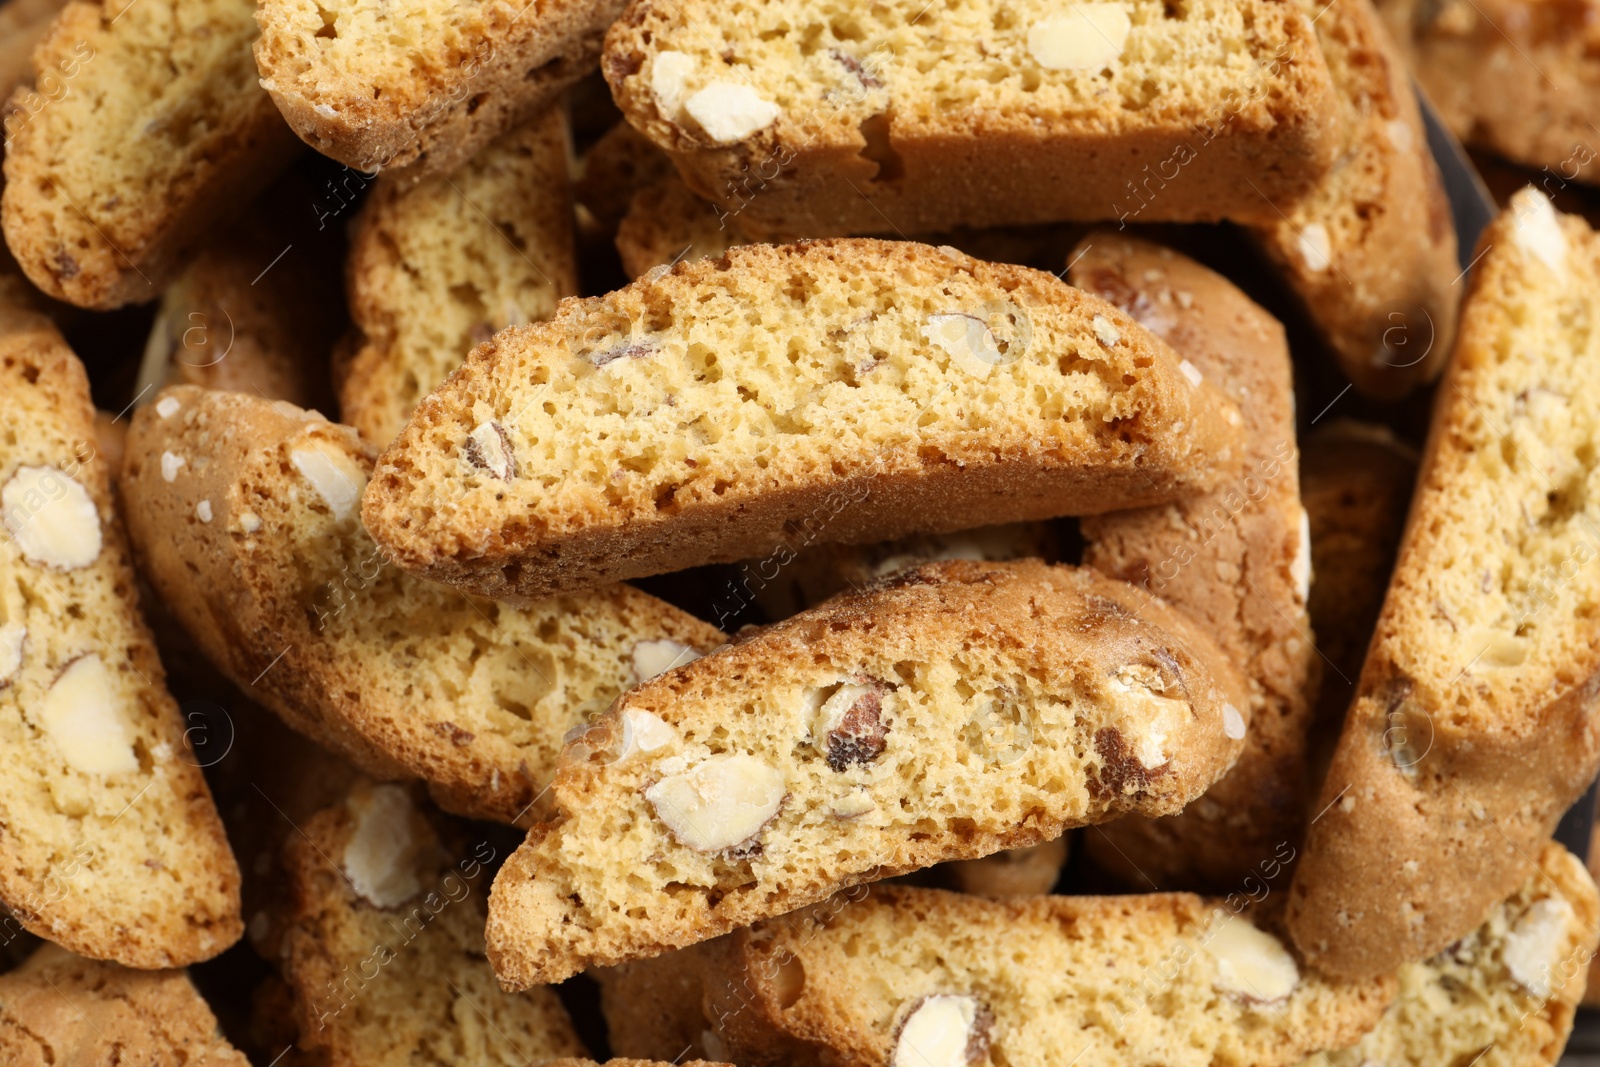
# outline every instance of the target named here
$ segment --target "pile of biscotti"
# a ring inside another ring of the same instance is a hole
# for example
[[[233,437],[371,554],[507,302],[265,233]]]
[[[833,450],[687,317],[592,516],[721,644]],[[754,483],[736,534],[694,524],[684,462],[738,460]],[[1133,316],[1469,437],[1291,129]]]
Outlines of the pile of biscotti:
[[[1475,141],[1548,170],[1574,100],[1492,72],[1503,47],[1449,6],[1362,0],[992,0],[702,4],[694,0],[481,0],[3,0],[0,87],[7,93],[0,228],[0,1062],[7,1064],[570,1065],[677,1063],[851,1067],[1207,1067],[1553,1065],[1568,1039],[1600,934],[1595,881],[1551,833],[1600,768],[1600,236],[1536,188],[1517,190],[1473,248],[1460,249],[1405,61]],[[1592,58],[1562,36],[1523,28],[1578,83]]]

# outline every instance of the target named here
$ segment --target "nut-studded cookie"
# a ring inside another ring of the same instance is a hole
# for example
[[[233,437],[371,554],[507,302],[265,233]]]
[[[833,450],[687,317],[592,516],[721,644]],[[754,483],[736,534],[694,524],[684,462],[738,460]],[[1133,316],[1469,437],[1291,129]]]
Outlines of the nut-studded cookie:
[[[1358,1067],[1379,1062],[1387,1067],[1451,1067],[1468,1062],[1489,1067],[1550,1067],[1557,1061],[1571,1031],[1588,961],[1593,957],[1600,934],[1600,899],[1582,863],[1558,844],[1548,841],[1537,854],[1537,867],[1516,891],[1493,907],[1481,926],[1427,961],[1402,964],[1396,975],[1400,992],[1377,1025],[1355,1045],[1307,1059],[1301,1067]]]
[[[537,826],[495,879],[487,938],[496,973],[510,989],[563,979],[578,970],[661,953],[818,900],[849,885],[1052,839],[1066,828],[1133,812],[1175,812],[1209,786],[1237,756],[1242,734],[1227,729],[1244,697],[1242,682],[1208,638],[1178,614],[1093,571],[1043,564],[946,561],[903,573],[864,593],[843,595],[632,690],[564,751],[553,788],[555,817]]]
[[[1227,902],[1181,893],[1113,897],[1052,896],[994,900],[900,885],[864,886],[685,951],[619,968],[626,980],[602,977],[609,1017],[618,1023],[623,1047],[666,1038],[696,1051],[710,1044],[738,1063],[822,1062],[865,1067],[1039,1063],[1192,1067],[1269,1067],[1296,1062],[1310,1051],[1348,1044],[1376,1022],[1395,993],[1393,978],[1338,982],[1307,968],[1264,920]],[[636,996],[633,1020],[611,1010],[611,993],[646,986],[642,974],[669,981],[668,971],[690,983],[674,1002]]]
[[[1236,466],[1240,413],[1218,390],[1184,376],[1177,355],[1121,311],[1042,272],[974,260],[961,253],[907,242],[839,240],[735,249],[720,260],[683,264],[602,298],[565,302],[550,322],[503,331],[426,400],[381,460],[364,499],[363,518],[378,543],[406,570],[496,598],[545,596],[555,590],[764,555],[806,525],[823,541],[860,542],[1153,503],[1214,486]]]
[[[1180,221],[1271,218],[1273,207],[1311,191],[1338,151],[1333,88],[1309,19],[1294,5],[1256,0],[1163,7],[1151,0],[1123,0],[1062,8],[1042,2],[933,5],[897,0],[865,9],[849,4],[733,6],[689,0],[633,3],[608,33],[602,69],[627,120],[671,155],[692,191],[738,213],[745,231],[760,238],[918,232],[1067,220]]]
[[[106,1063],[127,1067],[163,1067],[190,1063],[196,1067],[249,1067],[249,1061],[223,1037],[212,1011],[182,971],[140,971],[77,956],[55,946],[44,946],[17,970],[0,977],[0,1059],[10,1067],[97,1067]]]
[[[317,813],[285,841],[283,859],[287,893],[280,950],[282,974],[293,995],[298,1050],[325,1067],[385,1067],[422,1061],[446,1067],[466,1067],[486,1063],[533,1063],[585,1052],[554,990],[504,993],[497,986],[484,953],[482,885],[486,864],[494,859],[494,847],[484,840],[473,841],[417,804],[404,786],[359,782],[342,802]]]
[[[1398,561],[1291,890],[1287,920],[1299,947],[1330,972],[1364,976],[1430,957],[1476,927],[1491,908],[1527,879],[1532,856],[1600,766],[1600,724],[1594,712],[1600,681],[1600,626],[1590,608],[1600,595],[1600,492],[1592,454],[1594,412],[1600,409],[1600,355],[1595,334],[1582,325],[1600,313],[1600,239],[1578,218],[1558,215],[1541,193],[1526,188],[1485,232],[1447,379],[1442,384]]]
[[[1590,2],[1567,4],[1532,3],[1525,0],[1380,0],[1378,7],[1413,73],[1449,129],[1465,142],[1532,168],[1542,168],[1546,190],[1557,190],[1574,180],[1593,184],[1597,181],[1594,115],[1600,106],[1600,69],[1596,61],[1594,8]]]
[[[1236,889],[1262,863],[1294,852],[1304,819],[1307,739],[1318,661],[1306,618],[1311,556],[1306,516],[1299,499],[1292,377],[1287,342],[1278,322],[1220,275],[1168,249],[1105,231],[1088,236],[1072,258],[1071,282],[1118,305],[1182,354],[1185,374],[1211,382],[1238,403],[1245,420],[1245,472],[1214,490],[1161,506],[1084,519],[1085,564],[1138,585],[1196,621],[1247,675],[1251,689],[1250,725],[1239,760],[1224,778],[1181,814],[1157,820],[1126,818],[1085,837],[1095,859],[1140,888]]]
[[[975,895],[997,897],[1022,897],[1048,893],[1055,885],[1068,858],[1069,850],[1067,837],[1063,836],[1037,845],[1003,851],[975,859],[954,861],[935,869],[935,875],[951,888]]]
[[[96,454],[95,414],[84,369],[45,317],[0,303],[0,707],[6,766],[0,804],[0,899],[25,928],[80,954],[145,968],[176,967],[214,956],[240,937],[239,872],[136,601],[135,581],[105,462]]]
[[[1325,422],[1303,442],[1300,464],[1301,495],[1309,520],[1313,577],[1308,605],[1318,649],[1328,661],[1317,696],[1317,735],[1331,725],[1334,737],[1355,694],[1355,687],[1392,572],[1417,471],[1418,453],[1383,426],[1346,420]]]
[[[408,0],[403,4],[364,0],[329,8],[310,0],[265,0],[256,11],[261,33],[254,46],[261,83],[293,129],[310,147],[362,172],[388,171],[401,181],[415,181],[453,171],[499,135],[530,120],[558,102],[561,92],[593,68],[606,28],[622,10],[622,0],[557,0],[534,7],[510,0],[461,7],[430,0]]]
[[[578,292],[568,169],[569,139],[564,111],[553,107],[491,143],[450,172],[413,185],[382,178],[356,220],[347,270],[350,310],[359,334],[351,358],[338,368],[341,418],[379,448],[396,438],[417,403],[455,370],[471,350],[504,327],[547,319],[560,300]]]
[[[198,644],[229,677],[306,733],[380,776],[415,775],[427,780],[437,800],[449,810],[504,821],[530,817],[528,807],[548,782],[565,732],[602,710],[625,688],[723,641],[716,629],[631,587],[616,585],[574,593],[522,608],[479,602],[446,587],[418,580],[395,568],[359,526],[357,507],[373,454],[353,430],[281,402],[182,386],[171,388],[136,414],[120,487],[145,573]]]
[[[199,0],[181,5],[79,0],[64,8],[33,54],[33,86],[18,87],[6,107],[5,182],[0,211],[6,242],[35,286],[56,298],[83,307],[106,309],[155,299],[220,222],[264,187],[297,150],[295,140],[260,85],[248,46],[256,33],[249,0]]]
[[[1450,209],[1426,136],[1411,81],[1370,0],[1299,0],[1299,6],[1311,17],[1339,99],[1337,127],[1343,137],[1339,161],[1311,195],[1272,214],[1263,225],[1252,227],[1255,237],[1298,294],[1344,372],[1362,393],[1394,400],[1442,371],[1453,338],[1460,295],[1456,237]]]

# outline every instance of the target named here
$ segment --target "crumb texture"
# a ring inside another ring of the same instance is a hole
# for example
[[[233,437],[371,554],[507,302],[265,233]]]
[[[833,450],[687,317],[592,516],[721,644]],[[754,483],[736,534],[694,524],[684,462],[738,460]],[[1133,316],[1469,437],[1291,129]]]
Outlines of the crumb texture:
[[[803,526],[821,540],[851,542],[1149,503],[1212,484],[1236,463],[1239,411],[1211,387],[1187,379],[1170,349],[1121,312],[1038,271],[979,262],[958,252],[904,242],[845,240],[735,249],[723,260],[684,264],[608,296],[563,304],[549,323],[503,331],[425,402],[382,459],[366,495],[363,517],[378,542],[406,569],[492,596],[540,596],[556,589],[762,555]]]
[[[1125,812],[1167,813],[1180,809],[1227,768],[1241,744],[1224,733],[1225,709],[1244,700],[1242,683],[1207,638],[1165,606],[1094,572],[1027,561],[1006,564],[948,561],[904,572],[862,594],[844,595],[633,690],[564,752],[553,790],[557,818],[534,829],[497,879],[491,899],[489,944],[498,975],[511,987],[558,980],[584,967],[657,954],[826,897],[851,884],[1054,839],[1067,827],[1105,821]]]

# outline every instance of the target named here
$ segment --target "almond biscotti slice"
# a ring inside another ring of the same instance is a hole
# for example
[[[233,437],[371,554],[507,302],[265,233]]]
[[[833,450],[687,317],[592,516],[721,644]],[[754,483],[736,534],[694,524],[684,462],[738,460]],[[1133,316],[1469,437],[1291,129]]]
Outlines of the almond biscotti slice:
[[[1250,731],[1239,760],[1225,777],[1183,813],[1156,820],[1127,817],[1086,838],[1095,859],[1140,888],[1235,889],[1263,863],[1280,859],[1300,841],[1305,806],[1306,746],[1318,662],[1307,619],[1311,559],[1307,520],[1299,498],[1292,376],[1287,342],[1280,324],[1223,277],[1170,249],[1103,231],[1088,236],[1071,257],[1072,284],[1114,302],[1184,355],[1184,373],[1213,383],[1238,404],[1245,420],[1244,473],[1211,491],[1165,505],[1084,519],[1085,564],[1132,583],[1197,621],[1247,675],[1251,690]]]
[[[582,156],[573,191],[576,202],[587,211],[597,228],[614,231],[629,212],[631,202],[638,191],[675,172],[668,157],[623,120],[612,126]]]
[[[356,783],[343,802],[316,813],[285,841],[283,860],[287,893],[281,949],[281,971],[293,994],[298,1050],[323,1067],[385,1067],[425,1062],[436,1067],[471,1067],[491,1063],[535,1063],[585,1052],[555,991],[539,988],[520,995],[500,991],[484,953],[482,877],[496,850],[487,840],[472,841],[419,806],[401,785]]]
[[[364,172],[390,171],[403,182],[451,173],[501,134],[527,122],[556,103],[561,93],[594,67],[606,28],[622,10],[622,0],[557,0],[534,7],[512,0],[452,6],[432,0],[342,0],[328,5],[309,0],[264,0],[256,10],[261,32],[254,49],[261,82],[295,133],[319,152]]]
[[[305,192],[309,184],[285,179],[257,200],[244,220],[201,249],[164,292],[146,344],[133,395],[137,402],[148,402],[167,384],[187,383],[213,389],[250,393],[303,407],[332,410],[328,356],[346,325],[339,264],[312,253],[315,230],[293,223],[304,216],[305,201],[285,202]]]
[[[561,299],[578,293],[568,166],[568,134],[564,110],[551,107],[523,126],[501,136],[451,172],[414,185],[381,179],[355,222],[347,270],[350,311],[361,336],[355,354],[339,372],[341,417],[379,448],[396,438],[417,403],[457,368],[470,350],[504,327],[547,319]]]
[[[1541,182],[1548,191],[1560,190],[1573,180],[1593,184],[1599,181],[1593,117],[1600,108],[1600,67],[1597,63],[1595,9],[1589,0],[1575,4],[1525,3],[1520,0],[1449,0],[1423,3],[1412,0],[1382,0],[1377,6],[1411,70],[1448,128],[1463,141],[1542,172]]]
[[[560,980],[583,968],[657,954],[819,900],[848,885],[1057,838],[1066,827],[1104,821],[1126,812],[1171,813],[1199,795],[1238,755],[1243,684],[1207,637],[1171,610],[1091,571],[1043,564],[946,561],[903,573],[862,594],[844,595],[629,691],[564,752],[552,790],[555,818],[536,827],[496,878],[487,938],[496,971],[508,989]]]
[[[1031,896],[1047,893],[1056,885],[1069,854],[1067,838],[1063,836],[1050,841],[1022,848],[1005,850],[985,857],[950,862],[935,871],[937,876],[955,890],[980,896],[1003,897]]]
[[[1600,899],[1582,863],[1558,844],[1548,841],[1537,854],[1537,867],[1514,893],[1494,906],[1481,926],[1429,960],[1403,964],[1396,973],[1400,992],[1377,1025],[1354,1046],[1308,1058],[1300,1067],[1359,1067],[1377,1063],[1390,1067],[1456,1067],[1469,1063],[1483,1067],[1550,1067],[1557,1061],[1571,1031],[1587,965],[1600,939]]]
[[[356,509],[373,454],[353,430],[283,403],[183,386],[170,389],[136,414],[120,487],[145,574],[205,653],[242,688],[280,713],[291,726],[342,752],[378,776],[416,775],[426,780],[439,804],[453,811],[507,822],[529,817],[529,806],[549,781],[564,733],[604,709],[623,689],[723,642],[716,629],[631,587],[616,585],[574,593],[522,608],[475,601],[449,588],[415,579],[391,565],[360,527]]]
[[[250,0],[187,0],[173,4],[79,0],[64,8],[32,57],[37,92],[21,87],[11,98],[6,119],[5,186],[0,212],[6,241],[29,277],[44,293],[82,307],[106,309],[155,299],[222,219],[253,198],[292,157],[297,143],[258,84],[249,46],[256,33]],[[65,87],[55,96],[43,95],[51,84]]]
[[[670,172],[639,188],[632,196],[628,210],[616,229],[615,245],[627,275],[637,279],[660,265],[722,256],[731,248],[751,243],[735,217],[693,193],[676,172]]]
[[[603,71],[627,120],[671,155],[692,190],[734,212],[755,236],[914,232],[1066,220],[1184,221],[1268,218],[1272,202],[1288,203],[1310,191],[1336,157],[1335,96],[1310,23],[1296,6],[1269,0],[1202,0],[1175,8],[1150,0],[1115,0],[1062,7],[1037,0],[1015,5],[988,0],[936,5],[900,0],[863,7],[843,0],[740,6],[683,0],[637,0],[607,34]]]
[[[0,977],[0,1059],[9,1067],[89,1067],[104,1064],[144,1067],[189,1063],[197,1067],[249,1067],[249,1061],[225,1039],[209,1006],[183,971],[138,971],[73,955],[53,945],[41,948],[18,969]]]
[[[629,965],[636,988],[670,968],[689,975],[699,997],[681,997],[678,1013],[698,1000],[702,1030],[690,1046],[719,1048],[734,1062],[748,1064],[819,1062],[849,1067],[963,1067],[1027,1063],[1124,1067],[1278,1067],[1320,1048],[1341,1046],[1373,1026],[1394,994],[1394,980],[1334,981],[1306,967],[1258,917],[1245,914],[1236,900],[1211,900],[1185,893],[1113,897],[1050,896],[992,900],[929,889],[877,884],[841,893],[824,902],[667,957]],[[657,1037],[687,1028],[648,1019],[662,1001],[638,997],[641,1028]],[[622,1047],[638,1040],[624,1024]]]
[[[27,929],[80,954],[143,968],[174,967],[213,957],[241,936],[239,873],[137,603],[135,581],[105,462],[96,454],[93,406],[84,369],[46,317],[0,303],[0,738],[6,765],[0,792],[0,901]]]
[[[735,249],[722,259],[682,265],[602,298],[565,302],[549,323],[503,331],[426,400],[382,458],[364,499],[362,519],[384,550],[406,570],[496,598],[545,596],[559,589],[765,555],[802,526],[822,541],[859,542],[1152,503],[1214,486],[1233,466],[1240,415],[1222,393],[1184,377],[1175,354],[1122,312],[1039,271],[978,261],[956,251],[903,242],[839,240]]]
[[[1368,0],[1299,0],[1299,6],[1314,19],[1317,37],[1337,91],[1343,146],[1338,161],[1312,194],[1292,205],[1284,204],[1252,232],[1298,294],[1345,373],[1360,391],[1382,399],[1396,399],[1441,372],[1453,338],[1460,294],[1456,236],[1449,205],[1425,133],[1414,91],[1401,57]]]
[[[1429,957],[1471,930],[1528,876],[1528,860],[1600,766],[1600,723],[1593,714],[1600,659],[1600,483],[1593,443],[1600,432],[1600,338],[1586,324],[1600,316],[1600,239],[1578,218],[1558,215],[1544,197],[1530,187],[1485,232],[1447,379],[1442,384],[1398,562],[1319,802],[1290,894],[1287,923],[1301,949],[1330,972],[1363,976]]]
[[[1055,531],[1050,523],[1033,522],[989,526],[947,533],[919,535],[873,544],[807,544],[804,535],[761,559],[740,563],[738,587],[718,605],[718,611],[733,614],[754,601],[771,620],[783,619],[847,590],[860,590],[880,580],[923,563],[947,559],[1000,561],[1033,558],[1055,563],[1059,556]]]

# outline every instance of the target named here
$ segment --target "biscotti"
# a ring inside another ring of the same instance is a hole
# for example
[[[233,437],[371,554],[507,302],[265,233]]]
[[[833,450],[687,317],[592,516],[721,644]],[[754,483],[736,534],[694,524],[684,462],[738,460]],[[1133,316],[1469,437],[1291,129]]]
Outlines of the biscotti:
[[[417,403],[458,367],[469,351],[505,327],[547,319],[561,299],[577,294],[571,193],[567,175],[568,137],[564,112],[554,107],[489,144],[452,172],[412,186],[382,178],[355,222],[347,270],[350,311],[360,334],[353,357],[339,368],[341,418],[379,448],[396,438]]]
[[[1069,828],[1133,811],[1155,814],[1177,811],[1210,785],[1236,757],[1244,734],[1242,682],[1206,637],[1178,614],[1093,571],[1042,564],[945,561],[902,573],[864,593],[842,596],[633,689],[564,751],[552,789],[555,818],[535,827],[495,880],[487,938],[496,972],[509,989],[560,980],[584,967],[658,954],[818,900],[852,884],[1049,840]]]
[[[1391,1067],[1455,1067],[1467,1063],[1489,1067],[1553,1067],[1571,1031],[1587,965],[1600,938],[1600,899],[1582,863],[1559,845],[1548,841],[1537,854],[1536,867],[1514,893],[1493,907],[1481,926],[1426,962],[1403,964],[1397,973],[1399,993],[1376,1027],[1351,1047],[1306,1060],[1302,1067],[1359,1067],[1376,1063]]]
[[[532,816],[529,806],[549,781],[564,733],[598,713],[630,685],[722,643],[720,631],[626,585],[592,589],[521,608],[477,602],[448,588],[414,579],[392,566],[362,531],[355,511],[373,454],[353,430],[279,402],[182,386],[171,388],[136,414],[121,483],[130,529],[145,573],[193,638],[228,676],[296,728],[380,776],[419,775],[448,810],[507,822]]]
[[[1002,897],[1032,896],[1047,893],[1056,885],[1068,856],[1069,847],[1066,836],[1024,848],[1006,850],[984,857],[947,863],[934,870],[935,876],[956,890],[981,896]]]
[[[574,181],[574,195],[578,204],[587,211],[598,228],[615,231],[628,213],[635,194],[641,189],[676,173],[666,155],[625,122],[618,122],[603,134],[581,158],[580,170]]]
[[[1541,182],[1548,192],[1561,189],[1570,181],[1597,182],[1594,116],[1600,104],[1593,39],[1593,8],[1588,2],[1566,5],[1525,3],[1520,0],[1447,0],[1438,3],[1415,0],[1380,0],[1378,7],[1414,75],[1447,127],[1465,142],[1542,171]]]
[[[1333,726],[1334,737],[1355,694],[1355,685],[1386,591],[1403,530],[1417,469],[1418,453],[1383,426],[1346,420],[1324,422],[1304,443],[1300,460],[1301,494],[1310,527],[1313,581],[1308,605],[1318,649],[1327,660],[1317,698],[1317,723]]]
[[[1595,334],[1581,325],[1600,314],[1600,241],[1579,218],[1559,216],[1541,194],[1526,188],[1484,233],[1447,379],[1443,381],[1396,568],[1291,889],[1287,920],[1299,947],[1333,974],[1370,975],[1433,955],[1472,929],[1528,876],[1528,860],[1600,765],[1600,726],[1592,713],[1600,678],[1600,626],[1587,607],[1600,597],[1600,496],[1592,490],[1591,421],[1600,404],[1600,359]]]
[[[707,1041],[741,1064],[819,1062],[851,1067],[1071,1062],[1099,1067],[1273,1067],[1296,1062],[1310,1051],[1347,1044],[1375,1024],[1395,992],[1392,978],[1335,982],[1306,967],[1262,921],[1229,902],[1176,893],[1114,897],[1056,896],[992,900],[934,890],[867,885],[671,957],[631,965],[657,974],[672,964],[699,981],[703,1028],[691,1050]],[[670,1029],[644,1016],[639,1022],[659,1034]],[[640,999],[641,1017],[660,1004]]]
[[[1250,731],[1239,760],[1225,777],[1183,813],[1157,820],[1125,818],[1085,838],[1092,857],[1138,888],[1202,888],[1232,892],[1267,863],[1277,869],[1299,842],[1306,801],[1306,746],[1318,661],[1307,617],[1311,557],[1307,521],[1299,497],[1292,377],[1287,342],[1278,322],[1220,275],[1169,249],[1104,231],[1089,235],[1073,255],[1069,276],[1073,284],[1116,303],[1183,355],[1185,374],[1211,382],[1238,403],[1245,420],[1245,471],[1216,489],[1166,505],[1087,518],[1083,521],[1084,563],[1160,597],[1201,625],[1247,676],[1251,687]]]
[[[148,402],[167,384],[183,383],[283,400],[301,407],[330,410],[329,354],[346,322],[339,294],[340,271],[314,253],[309,227],[294,228],[295,208],[303,212],[304,204],[283,202],[306,189],[306,183],[283,181],[259,199],[244,220],[201,249],[165,290],[147,341],[133,395],[137,402]]]
[[[249,1061],[222,1036],[214,1014],[182,971],[143,972],[76,956],[54,946],[45,946],[14,972],[0,976],[0,1061],[11,1067],[96,1067],[109,1064],[138,1067],[190,1064],[200,1067],[249,1067]]]
[[[1122,312],[1039,271],[980,262],[957,252],[904,242],[840,240],[736,249],[720,260],[683,264],[605,297],[566,302],[548,323],[503,331],[426,400],[382,458],[363,502],[363,519],[377,542],[406,570],[497,599],[545,596],[556,590],[765,555],[798,526],[816,530],[818,541],[858,542],[1153,503],[1212,487],[1235,467],[1240,413],[1219,391],[1184,376],[1178,356]]]
[[[738,7],[687,0],[636,1],[608,33],[602,67],[627,121],[669,153],[691,189],[736,214],[745,231],[760,238],[918,232],[1069,220],[1185,221],[1271,218],[1273,209],[1311,191],[1338,151],[1333,88],[1308,18],[1294,5],[1258,0],[1196,3],[1168,9],[1144,0],[1054,9],[1042,3],[1018,8],[987,0],[951,6],[897,0],[867,9],[841,2]]]
[[[482,880],[495,851],[488,841],[467,842],[450,826],[438,824],[400,785],[358,783],[343,802],[315,814],[285,842],[283,864],[288,895],[281,946],[283,977],[293,993],[298,1049],[322,1067],[406,1067],[419,1061],[442,1067],[471,1067],[491,1063],[535,1063],[585,1052],[557,995],[547,988],[511,995],[498,989],[484,953]]]
[[[1057,537],[1051,523],[1035,522],[983,527],[941,534],[920,535],[872,544],[810,544],[803,538],[783,546],[765,558],[740,563],[738,585],[718,608],[736,610],[752,602],[758,605],[770,620],[780,620],[847,590],[861,590],[879,580],[927,562],[948,559],[1000,561],[1027,558],[1055,562],[1058,557]]]
[[[148,969],[179,966],[215,956],[241,935],[239,873],[136,600],[135,581],[105,464],[96,456],[94,412],[83,368],[45,317],[0,304],[0,578],[0,729],[7,765],[0,794],[0,899],[25,928],[80,954]]]
[[[1345,373],[1360,391],[1382,399],[1396,399],[1440,373],[1453,340],[1460,292],[1457,245],[1450,205],[1430,151],[1414,92],[1400,56],[1368,0],[1298,0],[1313,21],[1340,103],[1337,124],[1344,140],[1339,160],[1313,193],[1254,227],[1255,236],[1297,294]]]
[[[622,0],[553,0],[534,9],[510,0],[456,7],[433,0],[408,0],[403,4],[363,0],[329,9],[311,0],[264,0],[255,13],[261,32],[254,49],[261,83],[295,132],[315,150],[362,172],[388,171],[399,181],[415,181],[452,172],[501,134],[533,118],[557,102],[561,92],[593,68],[606,28],[622,9]]]
[[[297,144],[258,82],[249,47],[255,31],[250,0],[195,0],[184,5],[77,1],[64,8],[32,57],[38,87],[66,80],[66,89],[53,99],[20,87],[8,103],[4,193],[0,208],[6,242],[31,280],[46,294],[82,307],[105,309],[155,299],[217,224],[264,187],[293,154]]]

